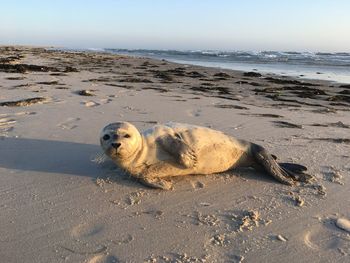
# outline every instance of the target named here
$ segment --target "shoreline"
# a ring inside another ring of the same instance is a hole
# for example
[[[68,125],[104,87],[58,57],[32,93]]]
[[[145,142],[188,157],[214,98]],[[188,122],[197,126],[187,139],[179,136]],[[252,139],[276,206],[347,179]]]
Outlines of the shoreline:
[[[306,262],[324,261],[343,262],[350,256],[350,249],[346,225],[350,218],[350,205],[347,201],[350,183],[349,149],[350,109],[350,85],[320,81],[262,75],[258,72],[244,72],[178,64],[160,60],[96,53],[69,53],[17,46],[8,48],[0,47],[0,258],[7,262],[146,262],[168,263],[173,262],[294,262],[297,257]],[[146,188],[115,167],[110,161],[99,163],[99,134],[102,127],[118,120],[132,122],[140,131],[156,124],[171,121],[188,123],[217,129],[235,137],[260,144],[278,157],[278,162],[291,162],[303,164],[315,178],[313,182],[290,187],[276,182],[264,174],[251,169],[240,169],[213,175],[172,178],[176,188],[172,191],[162,191]]]
[[[261,73],[265,75],[273,75],[279,77],[287,77],[299,79],[304,80],[316,80],[328,81],[332,83],[346,84],[350,84],[350,72],[341,76],[337,74],[333,75],[329,75],[328,73],[324,73],[316,67],[314,69],[314,73],[310,68],[308,72],[302,71],[297,73],[295,69],[299,65],[293,65],[292,69],[284,66],[285,69],[280,69],[278,73],[275,68],[279,65],[269,64],[251,64],[235,63],[226,63],[228,64],[217,62],[201,62],[197,63],[193,61],[188,62],[184,61],[168,60],[171,62],[194,65],[198,65],[206,67],[211,67],[221,69],[226,69],[243,72],[250,71],[255,71]]]
[[[253,61],[255,60],[240,61],[241,57],[237,57],[238,60],[225,60],[220,56],[216,58],[209,56],[199,57],[193,56],[193,52],[189,51],[143,50],[103,49],[99,51],[86,49],[76,49],[76,51],[89,52],[106,52],[110,54],[118,54],[136,57],[144,57],[161,60],[164,59],[170,62],[185,64],[205,66],[206,67],[212,67],[242,71],[257,71],[266,74],[273,74],[281,76],[286,76],[304,79],[324,80],[339,83],[350,84],[350,72],[348,69],[348,65],[345,66],[344,61],[342,65],[312,64],[311,61],[302,63],[297,61],[293,63],[282,63],[279,61]],[[237,52],[239,53],[250,54],[263,53],[265,52]],[[266,52],[269,53],[282,53],[291,55],[291,52]],[[58,50],[70,50],[74,51],[74,49],[65,48],[57,49]],[[289,58],[283,58],[288,62]],[[194,53],[201,53],[200,50]],[[315,52],[315,55],[322,53]],[[303,53],[297,52],[295,54],[301,54]],[[231,52],[222,52],[225,54]]]

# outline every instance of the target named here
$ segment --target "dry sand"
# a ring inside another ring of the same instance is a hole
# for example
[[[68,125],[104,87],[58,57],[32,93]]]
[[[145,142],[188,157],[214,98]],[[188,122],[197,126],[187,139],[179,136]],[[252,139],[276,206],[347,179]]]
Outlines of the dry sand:
[[[149,59],[92,53],[69,53],[22,47],[0,47],[0,256],[1,262],[213,262],[347,262],[350,256],[349,217],[350,167],[349,162],[350,86],[320,81],[309,81],[177,64]],[[155,190],[144,187],[119,170],[109,161],[99,164],[95,157],[101,152],[98,142],[99,130],[106,124],[117,120],[130,121],[142,130],[156,123],[171,121],[190,123],[215,128],[234,136],[261,144],[283,161],[293,161],[307,166],[316,179],[312,184],[291,187],[280,184],[267,176],[249,169],[243,169],[217,175],[176,178],[174,191]]]

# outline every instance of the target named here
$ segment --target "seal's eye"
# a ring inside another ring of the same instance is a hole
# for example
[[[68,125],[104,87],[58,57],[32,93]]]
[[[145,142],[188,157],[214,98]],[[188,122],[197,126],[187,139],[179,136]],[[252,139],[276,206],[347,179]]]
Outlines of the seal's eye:
[[[107,134],[106,133],[103,137],[103,141],[104,139],[106,141],[110,139],[110,136]]]
[[[132,137],[128,134],[125,134],[124,137],[125,138],[129,138]]]

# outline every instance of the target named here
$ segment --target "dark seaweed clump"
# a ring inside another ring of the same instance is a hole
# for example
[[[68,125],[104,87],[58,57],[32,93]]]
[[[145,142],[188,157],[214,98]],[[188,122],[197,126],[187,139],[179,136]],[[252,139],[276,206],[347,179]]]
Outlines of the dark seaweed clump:
[[[343,84],[345,85],[340,85],[339,88],[350,89],[350,84]]]
[[[214,106],[218,108],[233,109],[248,110],[250,109],[248,108],[243,106],[228,104],[218,104]]]
[[[274,121],[275,125],[282,128],[294,128],[301,129],[304,127],[301,125],[292,123],[284,121]]]
[[[81,96],[95,96],[95,94],[90,90],[78,90],[76,93]]]
[[[154,76],[155,77],[167,82],[173,81],[173,78],[168,71],[155,71]]]
[[[204,75],[196,71],[190,71],[192,72],[188,72],[187,75],[188,77],[195,78],[199,78],[204,77]]]
[[[10,101],[0,102],[0,106],[15,107],[26,106],[30,106],[30,105],[46,101],[46,98],[40,97],[35,97],[33,98],[25,99],[14,101]]]
[[[60,72],[61,70],[55,67],[51,67],[38,65],[28,64],[13,64],[1,63],[0,66],[0,70],[1,72],[12,73],[17,73],[36,72]],[[75,68],[71,67],[64,67],[66,68],[62,71],[65,72],[77,72],[79,71]]]
[[[262,74],[255,72],[246,72],[242,74],[244,75],[242,76],[251,77],[262,77]]]
[[[337,95],[330,97],[326,100],[331,101],[341,101],[350,103],[350,96],[342,95]]]

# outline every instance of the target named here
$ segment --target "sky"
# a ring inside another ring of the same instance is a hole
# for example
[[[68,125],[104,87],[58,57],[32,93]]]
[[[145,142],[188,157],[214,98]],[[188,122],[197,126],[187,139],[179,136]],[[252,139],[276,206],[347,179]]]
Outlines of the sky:
[[[117,48],[140,49],[213,50],[247,50],[259,51],[263,50],[294,51],[350,52],[350,0],[163,0],[4,0],[0,0],[1,13],[0,18],[0,44],[13,44],[51,46],[78,48]]]

